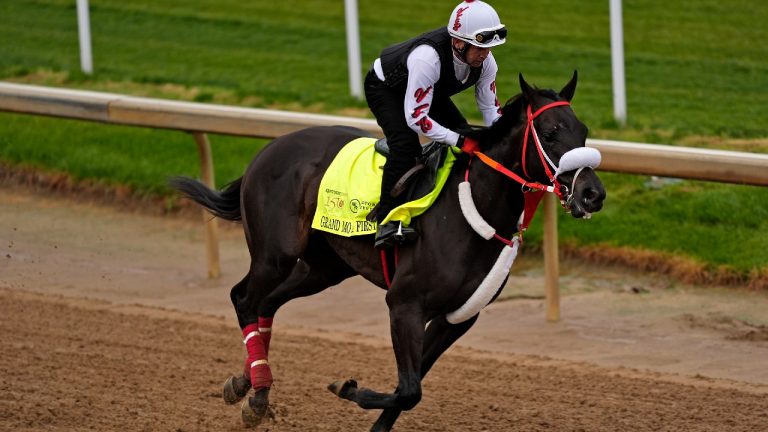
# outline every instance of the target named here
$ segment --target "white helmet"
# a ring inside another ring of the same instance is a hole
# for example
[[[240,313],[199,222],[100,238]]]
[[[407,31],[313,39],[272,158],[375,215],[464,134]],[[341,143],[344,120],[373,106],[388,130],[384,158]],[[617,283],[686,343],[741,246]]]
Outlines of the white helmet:
[[[479,0],[465,0],[454,9],[451,15],[447,28],[451,36],[482,48],[488,48],[503,44],[506,40],[507,31],[504,25],[500,23],[499,17],[495,10],[491,6],[484,2]]]

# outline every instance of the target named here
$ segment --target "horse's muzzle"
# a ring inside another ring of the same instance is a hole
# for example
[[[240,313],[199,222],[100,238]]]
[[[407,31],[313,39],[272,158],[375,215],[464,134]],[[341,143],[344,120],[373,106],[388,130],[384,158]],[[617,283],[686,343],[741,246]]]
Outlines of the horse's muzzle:
[[[580,218],[589,219],[592,213],[596,212],[602,209],[606,194],[603,184],[593,170],[588,168],[583,170],[573,184],[573,189],[567,199],[565,205],[566,209],[570,212],[573,217]]]

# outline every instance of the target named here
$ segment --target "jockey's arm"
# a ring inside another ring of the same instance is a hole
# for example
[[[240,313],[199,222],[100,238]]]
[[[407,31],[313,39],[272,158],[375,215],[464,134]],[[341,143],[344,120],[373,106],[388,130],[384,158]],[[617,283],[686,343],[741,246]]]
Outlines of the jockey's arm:
[[[428,137],[429,139],[455,146],[459,138],[459,134],[446,128],[428,116],[434,96],[434,86],[440,77],[440,59],[434,48],[428,45],[420,45],[411,52],[407,60],[407,66],[409,71],[407,87],[404,102],[404,110],[406,121],[409,127],[419,134]]]
[[[495,81],[498,68],[493,55],[489,54],[485,60],[483,65],[483,69],[478,81],[475,86],[475,94],[477,106],[483,117],[485,125],[489,126],[501,116],[501,107],[499,103],[496,91],[496,85]]]

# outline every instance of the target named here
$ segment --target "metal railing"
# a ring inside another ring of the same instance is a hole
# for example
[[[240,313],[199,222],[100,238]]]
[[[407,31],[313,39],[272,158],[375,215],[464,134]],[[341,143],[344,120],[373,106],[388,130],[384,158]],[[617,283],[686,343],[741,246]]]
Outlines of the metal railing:
[[[374,120],[344,117],[164,100],[105,93],[55,88],[0,82],[0,111],[12,112],[144,127],[178,130],[193,133],[200,153],[202,181],[214,188],[213,165],[207,133],[264,138],[272,138],[311,126],[344,125],[359,128],[375,136],[383,136]],[[599,170],[636,174],[652,175],[750,185],[768,186],[768,155],[739,152],[589,139],[586,144],[601,151],[603,160]],[[559,320],[558,262],[556,208],[554,196],[544,202],[544,244],[547,320]],[[219,274],[217,228],[214,220],[206,225],[206,239],[210,278]]]

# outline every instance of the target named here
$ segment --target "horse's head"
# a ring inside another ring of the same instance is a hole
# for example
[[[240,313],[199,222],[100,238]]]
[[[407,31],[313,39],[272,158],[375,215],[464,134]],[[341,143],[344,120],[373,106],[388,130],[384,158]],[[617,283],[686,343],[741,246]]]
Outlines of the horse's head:
[[[567,210],[575,217],[584,218],[601,209],[606,195],[604,187],[594,170],[600,162],[600,153],[596,150],[585,146],[588,129],[575,115],[570,106],[577,82],[577,74],[575,70],[572,79],[558,92],[530,87],[520,73],[519,80],[522,93],[508,102],[502,109],[502,117],[491,127],[478,133],[481,146],[517,175],[526,183],[534,186],[545,186],[557,193]]]

